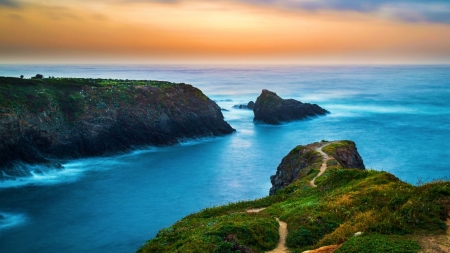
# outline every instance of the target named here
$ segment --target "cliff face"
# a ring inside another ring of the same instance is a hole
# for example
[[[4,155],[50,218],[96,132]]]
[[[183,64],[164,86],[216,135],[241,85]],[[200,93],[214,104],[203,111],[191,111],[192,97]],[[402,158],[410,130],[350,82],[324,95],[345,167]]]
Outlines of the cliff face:
[[[341,142],[332,143],[323,148],[324,152],[334,157],[339,164],[344,168],[353,168],[363,170],[366,168],[361,157],[357,150],[356,145],[353,141],[339,141]]]
[[[276,174],[271,176],[270,179],[272,184],[272,188],[270,190],[269,195],[273,195],[280,189],[284,188],[298,178],[306,175],[309,171],[311,165],[321,163],[322,159],[321,155],[314,150],[319,145],[315,144],[310,144],[306,146],[298,146],[292,150],[291,150],[289,154],[284,157],[281,162],[277,168]]]
[[[220,108],[198,89],[186,84],[174,84],[165,82],[88,79],[60,79],[26,80],[11,78],[0,78],[0,165],[1,175],[22,176],[28,172],[13,167],[12,165],[18,162],[47,164],[54,167],[48,159],[60,159],[102,155],[129,150],[134,146],[149,145],[164,145],[176,143],[186,138],[217,136],[227,134],[234,131],[229,124],[224,121]]]
[[[283,158],[280,164],[277,168],[276,174],[271,176],[270,178],[272,185],[269,195],[274,195],[278,190],[282,189],[290,184],[295,180],[304,176],[313,168],[319,168],[323,160],[322,155],[315,150],[323,145],[322,151],[330,155],[330,160],[326,163],[330,166],[347,169],[352,168],[363,170],[365,169],[363,161],[357,150],[355,143],[351,141],[336,141],[338,142],[324,143],[315,143],[304,146],[298,146],[291,151],[288,155]]]
[[[285,122],[304,119],[308,117],[327,114],[329,112],[316,104],[303,103],[299,101],[292,99],[283,99],[273,92],[267,90],[263,90],[261,94],[257,99],[254,106],[253,110],[255,115],[254,120],[256,122],[261,122],[269,124],[279,124]]]

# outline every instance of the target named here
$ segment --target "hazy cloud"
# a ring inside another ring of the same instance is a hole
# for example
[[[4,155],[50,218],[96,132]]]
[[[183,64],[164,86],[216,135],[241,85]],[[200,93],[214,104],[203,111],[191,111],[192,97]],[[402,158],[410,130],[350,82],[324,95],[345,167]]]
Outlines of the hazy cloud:
[[[232,1],[283,8],[303,10],[314,12],[315,11],[325,10],[352,11],[368,13],[374,13],[386,18],[401,20],[407,22],[427,22],[450,23],[450,0],[230,0]],[[188,0],[117,0],[123,2],[153,2],[166,3],[170,4]]]
[[[209,2],[230,1],[259,5],[272,6],[275,8],[281,8],[293,10],[300,10],[313,12],[323,10],[346,11],[354,11],[364,13],[372,13],[380,16],[384,18],[393,19],[409,22],[422,22],[445,23],[450,24],[450,0],[208,0]],[[81,0],[88,2],[124,3],[141,2],[149,2],[173,4],[180,2],[188,2],[193,0]],[[27,4],[20,0],[0,0],[0,7],[19,7]],[[59,3],[59,0],[46,0],[50,3]],[[38,0],[32,0],[38,3]]]
[[[19,5],[16,1],[12,0],[0,0],[0,7],[2,6],[13,7],[17,7]]]
[[[356,11],[359,12],[376,13],[386,17],[397,19],[409,22],[419,22],[423,21],[430,22],[435,22],[450,23],[450,1],[446,0],[367,0],[363,1],[359,0],[286,0],[282,1],[268,0],[262,0],[260,2],[281,4],[286,7],[293,8],[298,8],[311,11],[326,10]]]

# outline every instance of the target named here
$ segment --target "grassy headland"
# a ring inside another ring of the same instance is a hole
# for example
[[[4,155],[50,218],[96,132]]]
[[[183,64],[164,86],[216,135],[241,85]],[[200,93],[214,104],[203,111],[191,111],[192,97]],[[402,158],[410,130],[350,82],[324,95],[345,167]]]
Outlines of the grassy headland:
[[[202,93],[202,91],[188,84],[146,80],[124,80],[72,78],[40,78],[25,79],[0,76],[0,179],[12,179],[19,176],[30,176],[29,171],[21,164],[45,164],[51,167],[60,167],[48,159],[57,160],[111,154],[128,151],[140,146],[157,145],[170,145],[186,139],[219,136],[232,133],[233,129],[224,119],[219,106]]]
[[[309,181],[318,174],[322,160],[318,154],[308,168],[306,174],[283,189],[277,191],[275,195],[251,201],[240,202],[212,208],[208,208],[184,218],[168,228],[161,230],[154,239],[150,240],[137,251],[142,252],[262,252],[275,248],[278,241],[278,224],[273,217],[277,217],[288,224],[288,233],[286,245],[293,253],[328,245],[343,244],[336,252],[419,252],[421,237],[445,235],[447,228],[445,221],[449,217],[450,205],[450,181],[437,181],[416,186],[403,182],[390,173],[372,170],[345,169],[333,159],[328,162],[328,170],[316,180],[317,188],[310,187]],[[331,154],[335,148],[349,143],[343,142],[334,144],[324,151]],[[259,213],[245,213],[249,208],[267,208]],[[358,232],[362,232],[361,236],[353,236]]]
[[[42,78],[23,79],[8,77],[0,77],[0,113],[7,113],[11,111],[20,112],[25,109],[32,112],[37,113],[44,110],[49,104],[53,103],[59,105],[65,113],[68,120],[73,120],[84,112],[85,105],[96,102],[95,107],[101,107],[101,104],[113,103],[118,104],[123,102],[128,103],[132,103],[136,95],[130,88],[140,86],[152,86],[161,88],[175,86],[178,84],[164,81],[128,80],[106,79],[74,78]],[[96,92],[96,88],[101,88],[97,91]]]

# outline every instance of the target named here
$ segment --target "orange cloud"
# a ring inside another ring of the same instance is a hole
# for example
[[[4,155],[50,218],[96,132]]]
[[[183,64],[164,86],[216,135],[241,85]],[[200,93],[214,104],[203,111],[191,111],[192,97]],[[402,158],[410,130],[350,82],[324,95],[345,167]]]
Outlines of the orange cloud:
[[[28,4],[20,8],[0,8],[0,32],[6,36],[0,36],[0,52],[4,61],[33,61],[57,59],[65,60],[82,59],[94,60],[127,59],[142,61],[157,62],[169,59],[174,61],[207,59],[219,61],[223,59],[240,59],[244,58],[298,62],[320,59],[333,59],[344,62],[350,59],[362,59],[366,61],[445,61],[450,59],[450,25],[396,22],[383,20],[371,15],[352,12],[323,11],[315,13],[283,10],[232,2],[182,1],[172,4],[138,2],[109,4],[103,3],[80,2],[76,5],[69,4],[51,5]]]

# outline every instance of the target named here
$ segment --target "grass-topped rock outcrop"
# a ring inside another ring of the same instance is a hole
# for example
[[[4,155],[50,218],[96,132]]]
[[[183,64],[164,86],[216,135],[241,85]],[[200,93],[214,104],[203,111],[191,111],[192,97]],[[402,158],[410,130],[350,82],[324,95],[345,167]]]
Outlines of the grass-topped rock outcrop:
[[[353,141],[343,140],[345,141],[334,142],[324,146],[322,150],[326,153],[331,156],[344,168],[354,168],[364,170],[365,168],[362,157],[360,155],[357,150],[356,145]]]
[[[230,133],[234,130],[223,118],[220,108],[198,89],[190,85],[156,81],[141,81],[98,79],[62,78],[34,79],[24,79],[0,77],[0,171],[0,178],[10,176],[24,176],[28,172],[13,166],[16,162],[50,164],[48,159],[72,158],[101,155],[125,151],[137,146],[148,145],[163,145],[172,144],[187,138],[217,136]]]
[[[316,150],[320,147],[323,147],[323,151],[329,154],[331,158],[326,162],[328,167],[348,169],[348,168],[365,169],[363,161],[357,150],[355,143],[351,141],[341,141],[331,142],[324,141],[317,143],[309,144],[305,146],[300,145],[295,148],[287,155],[283,158],[276,171],[276,174],[270,177],[272,187],[269,194],[271,195],[275,194],[278,190],[283,188],[290,184],[297,179],[304,176],[311,171],[310,166],[319,166],[322,161],[322,155]]]
[[[278,240],[278,225],[275,218],[287,223],[286,247],[293,253],[330,246],[338,252],[404,253],[444,247],[450,243],[447,224],[450,210],[450,181],[436,181],[417,186],[403,182],[390,173],[371,170],[345,168],[334,158],[323,159],[316,154],[313,147],[326,147],[332,144],[352,146],[351,142],[344,142],[319,143],[296,147],[287,157],[302,154],[308,156],[307,163],[300,175],[288,185],[269,196],[257,200],[240,202],[206,209],[186,217],[168,228],[161,230],[156,237],[142,246],[137,252],[265,252],[275,248]],[[328,168],[315,181],[316,188],[311,186],[310,181],[318,175],[319,169],[325,160]],[[424,242],[435,243],[428,247]],[[261,210],[258,212],[246,212],[249,210]],[[437,250],[428,252],[446,252]]]
[[[329,112],[316,104],[303,103],[299,101],[292,99],[283,99],[273,92],[268,90],[264,89],[261,94],[257,99],[255,103],[253,108],[254,114],[254,122],[259,122],[269,124],[280,124],[283,122],[287,122],[291,121],[304,119],[310,117],[327,114]]]

